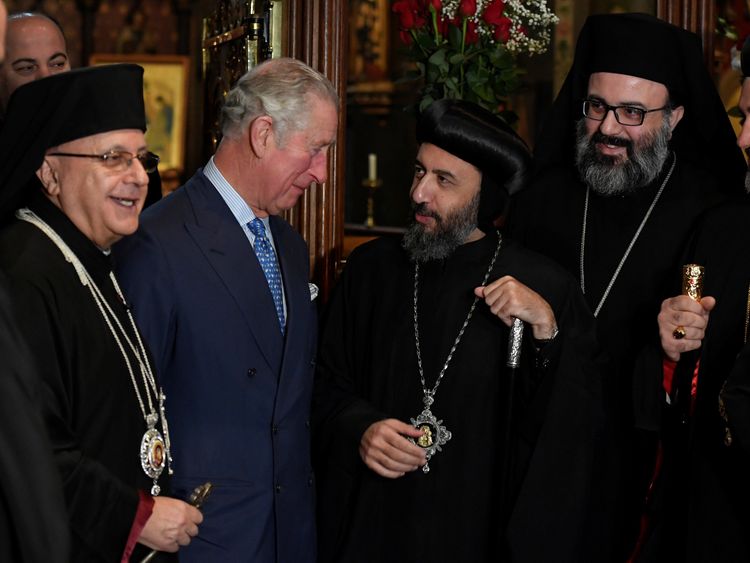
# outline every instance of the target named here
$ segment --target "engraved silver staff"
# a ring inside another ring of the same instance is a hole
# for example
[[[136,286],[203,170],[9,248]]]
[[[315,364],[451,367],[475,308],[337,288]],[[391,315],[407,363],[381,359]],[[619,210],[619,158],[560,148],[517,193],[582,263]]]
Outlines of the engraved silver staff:
[[[501,465],[502,469],[501,508],[504,518],[509,509],[511,480],[512,436],[513,405],[516,371],[520,364],[521,350],[523,338],[524,324],[521,319],[513,317],[508,340],[508,350],[506,366],[508,367],[507,376],[505,415],[505,422],[503,432],[503,444],[502,449],[503,453]]]

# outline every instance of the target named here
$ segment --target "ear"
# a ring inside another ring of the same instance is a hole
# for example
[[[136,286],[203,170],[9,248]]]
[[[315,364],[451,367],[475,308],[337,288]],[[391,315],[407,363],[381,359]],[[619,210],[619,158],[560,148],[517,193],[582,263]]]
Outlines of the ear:
[[[48,197],[55,198],[60,194],[60,186],[57,171],[50,165],[49,161],[45,158],[41,166],[36,172],[36,174],[42,185],[45,193]]]
[[[678,106],[672,110],[670,118],[670,129],[673,131],[682,118],[684,114],[684,106]]]
[[[275,141],[272,118],[268,116],[261,116],[252,121],[249,127],[249,145],[254,154],[259,158],[263,157]]]

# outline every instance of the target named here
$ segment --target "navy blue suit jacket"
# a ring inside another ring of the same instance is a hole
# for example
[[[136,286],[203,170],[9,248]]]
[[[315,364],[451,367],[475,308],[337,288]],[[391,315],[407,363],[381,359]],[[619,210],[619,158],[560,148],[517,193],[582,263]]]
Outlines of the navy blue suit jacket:
[[[195,486],[210,480],[215,488],[203,508],[204,520],[198,536],[180,554],[181,562],[206,562],[302,563],[315,561],[314,488],[310,457],[309,415],[318,323],[309,288],[309,259],[306,243],[286,222],[274,216],[269,219],[282,274],[287,310],[286,336],[281,334],[268,284],[248,239],[218,192],[199,170],[187,184],[143,213],[139,230],[115,246],[118,275],[138,324],[152,352],[165,392],[174,463],[173,491],[185,499]]]

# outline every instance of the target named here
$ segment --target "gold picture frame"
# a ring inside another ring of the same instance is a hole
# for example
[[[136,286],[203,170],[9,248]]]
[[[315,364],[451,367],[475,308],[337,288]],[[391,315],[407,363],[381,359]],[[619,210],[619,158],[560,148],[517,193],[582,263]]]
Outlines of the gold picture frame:
[[[151,55],[93,54],[90,58],[90,65],[122,63],[132,63],[140,65],[144,70],[144,99],[147,122],[146,140],[149,150],[160,156],[159,169],[163,172],[167,170],[176,170],[180,173],[184,171],[188,96],[188,80],[190,65],[190,57],[178,55]]]

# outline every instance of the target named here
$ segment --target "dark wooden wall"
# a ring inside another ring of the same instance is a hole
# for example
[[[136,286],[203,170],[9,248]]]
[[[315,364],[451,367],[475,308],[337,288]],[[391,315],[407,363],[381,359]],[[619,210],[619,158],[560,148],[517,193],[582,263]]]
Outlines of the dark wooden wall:
[[[329,157],[329,176],[326,183],[306,192],[297,207],[289,213],[288,219],[302,234],[309,246],[314,281],[319,285],[325,298],[333,285],[342,248],[343,234],[345,175],[345,146],[344,137],[345,125],[347,68],[348,0],[289,0],[286,11],[288,33],[286,55],[299,59],[325,74],[332,82],[339,93],[339,125],[337,142]]]
[[[706,64],[710,70],[713,66],[714,48],[714,31],[716,23],[716,9],[715,2],[711,0],[657,0],[657,16],[661,19],[694,32],[701,37]]]

